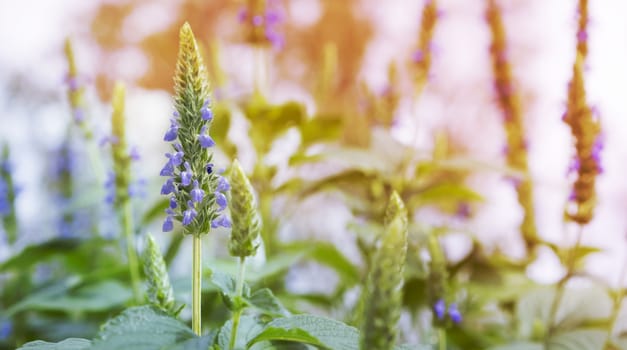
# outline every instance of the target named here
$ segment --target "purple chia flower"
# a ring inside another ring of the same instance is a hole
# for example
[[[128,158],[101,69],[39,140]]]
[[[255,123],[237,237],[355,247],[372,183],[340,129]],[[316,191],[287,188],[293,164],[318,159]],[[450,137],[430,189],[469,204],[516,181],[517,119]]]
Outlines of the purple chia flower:
[[[166,132],[164,136],[164,141],[169,141],[167,142],[173,141],[177,138],[178,134],[178,129],[179,127],[177,121],[174,119],[170,119],[171,123],[170,127]]]
[[[113,203],[115,199],[115,190],[116,192],[115,183],[115,174],[112,172],[108,172],[107,177],[104,184],[105,190],[106,191],[105,202],[108,204],[113,204]]]
[[[187,162],[184,163],[185,171],[181,172],[181,184],[184,186],[189,186],[191,182],[192,178],[192,171],[189,163]]]
[[[446,311],[446,305],[443,299],[439,299],[435,304],[434,303],[433,310],[437,318],[441,320],[442,319],[444,318]]]
[[[580,162],[579,158],[575,157],[571,162],[569,166],[567,171],[567,175],[569,174],[578,172],[580,167]]]
[[[254,15],[253,18],[252,22],[254,26],[258,27],[262,25],[263,25],[264,18],[260,15]]]
[[[178,151],[174,153],[166,153],[165,156],[169,159],[169,163],[170,163],[174,166],[178,166],[182,164],[183,160],[184,153],[182,151]]]
[[[213,112],[210,107],[209,105],[210,101],[208,98],[203,105],[202,109],[201,110],[201,116],[202,120],[207,121],[211,121],[213,118]]]
[[[211,227],[214,228],[222,227],[229,228],[231,227],[231,221],[224,215],[222,215],[216,219],[213,220],[211,224]]]
[[[238,12],[237,18],[240,23],[244,23],[246,20],[248,16],[248,12],[246,8],[247,7],[242,7]]]
[[[202,148],[208,148],[214,146],[215,144],[214,140],[208,135],[206,134],[207,130],[207,126],[206,125],[201,128],[200,136],[199,134],[198,138]]]
[[[129,184],[128,191],[129,196],[131,197],[138,198],[145,197],[146,193],[145,189],[147,184],[147,180],[143,178],[135,181]]]
[[[417,50],[413,52],[412,57],[412,61],[415,63],[421,63],[424,59],[424,53],[421,51],[423,50]]]
[[[185,226],[189,225],[193,221],[197,214],[197,212],[194,207],[192,202],[188,200],[188,209],[184,211],[183,216],[182,224]]]
[[[227,200],[225,195],[219,192],[215,192],[216,201],[216,205],[217,203],[219,207],[219,210],[223,210],[226,208],[227,204]]]
[[[162,226],[162,231],[165,232],[171,232],[173,229],[173,217],[169,215],[168,215],[164,221],[163,225]]]
[[[207,164],[205,168],[207,173],[208,175],[209,173],[209,175],[213,173],[213,166],[215,166],[211,163],[210,163],[208,164]]]
[[[13,323],[9,320],[5,320],[7,321],[3,321],[0,325],[0,340],[4,340],[9,338],[11,335],[13,331]]]
[[[582,43],[587,41],[588,37],[588,34],[586,30],[584,29],[582,29],[577,32],[577,38],[578,42]]]
[[[216,190],[219,192],[225,192],[229,190],[230,189],[230,185],[227,179],[223,176],[218,176],[218,184]]]
[[[76,122],[80,122],[84,121],[85,118],[83,110],[80,108],[76,108],[73,112],[73,117]]]
[[[176,197],[172,196],[171,198],[170,196],[169,202],[169,206],[172,210],[173,209],[177,208],[178,204],[177,203]]]
[[[138,161],[142,158],[141,157],[139,150],[137,146],[132,146],[130,149],[129,153],[129,157],[130,157],[132,161]]]
[[[284,37],[280,34],[272,30],[268,29],[265,34],[266,38],[271,44],[274,49],[279,50],[283,48],[284,44]]]
[[[199,188],[198,180],[194,180],[194,187],[190,193],[191,199],[192,197],[192,202],[200,203],[203,199],[205,194],[203,190]]]
[[[161,170],[160,172],[160,176],[173,176],[174,174],[174,165],[172,164],[172,160],[170,159],[164,166]]]
[[[172,178],[168,178],[165,183],[162,187],[161,190],[161,194],[163,195],[167,195],[171,193],[175,192],[174,180]]]
[[[448,314],[450,318],[453,323],[457,324],[461,323],[462,319],[462,315],[457,307],[456,303],[452,303],[449,307]]]

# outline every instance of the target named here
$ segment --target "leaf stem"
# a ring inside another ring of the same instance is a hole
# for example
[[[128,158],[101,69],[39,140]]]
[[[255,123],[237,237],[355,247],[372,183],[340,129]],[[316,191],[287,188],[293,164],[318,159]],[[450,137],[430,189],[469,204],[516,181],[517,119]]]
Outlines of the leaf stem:
[[[565,276],[558,282],[555,297],[552,302],[547,321],[548,331],[546,332],[544,344],[545,349],[547,349],[550,338],[555,330],[555,326],[554,323],[556,318],[559,305],[564,295],[566,284],[572,276],[574,272],[577,252],[580,246],[584,225],[579,225],[578,227],[576,243],[569,251],[566,260],[566,265],[567,271]]]
[[[202,282],[201,255],[201,238],[199,234],[193,234],[193,254],[192,277],[192,330],[197,335],[201,335],[201,286]]]
[[[123,204],[122,222],[123,230],[125,236],[127,249],[127,256],[133,292],[136,303],[141,303],[140,279],[138,259],[136,255],[134,234],[131,201],[126,199]]]
[[[230,350],[234,349],[235,344],[236,340],[240,317],[242,312],[242,307],[238,303],[236,306],[237,308],[233,315],[233,319],[231,333],[231,337],[229,347]],[[245,271],[245,257],[239,257],[239,269],[237,278],[236,293],[236,300],[239,300],[242,295],[244,281]]]

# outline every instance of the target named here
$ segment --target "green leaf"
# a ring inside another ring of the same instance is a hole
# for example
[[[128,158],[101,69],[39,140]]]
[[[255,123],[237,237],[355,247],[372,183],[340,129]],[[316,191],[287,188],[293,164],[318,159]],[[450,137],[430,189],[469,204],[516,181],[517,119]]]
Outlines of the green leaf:
[[[25,344],[16,350],[82,350],[86,350],[90,349],[91,345],[91,341],[86,339],[73,338],[69,338],[58,343],[52,343],[41,341],[40,340],[31,342]]]
[[[56,238],[37,244],[28,246],[19,253],[6,261],[0,265],[0,272],[2,272],[13,269],[24,271],[35,264],[48,259],[53,256],[62,255],[74,251],[85,239],[73,238]]]
[[[210,282],[215,286],[226,296],[230,298],[234,298],[237,294],[236,287],[237,289],[237,281],[234,276],[229,274],[218,271],[214,271],[210,270]],[[250,295],[250,289],[248,285],[244,283],[242,295],[245,297]]]
[[[299,315],[291,317],[277,319],[267,324],[263,331],[254,338],[248,342],[248,346],[263,341],[277,341],[275,340],[298,342],[313,345],[324,349],[341,350],[355,350],[359,349],[359,334],[358,330],[339,321],[311,315]]]
[[[282,249],[283,251],[298,252],[305,252],[306,256],[321,264],[332,268],[338,275],[345,286],[350,286],[354,285],[360,281],[360,273],[358,268],[349,260],[332,244],[328,242],[316,241],[302,241],[286,244]]]
[[[207,350],[210,346],[214,344],[216,337],[217,333],[218,332],[214,330],[209,334],[205,336],[193,338],[174,345],[168,346],[161,348],[161,350]]]
[[[591,254],[592,254],[604,251],[601,248],[589,246],[579,246],[575,249],[572,247],[561,247],[554,244],[547,244],[553,251],[557,256],[562,264],[567,266],[571,261],[574,261],[575,266],[581,266],[584,258]]]
[[[539,343],[523,342],[517,342],[510,344],[501,346],[493,347],[487,350],[545,350],[544,345]]]
[[[106,280],[101,282],[80,287],[76,289],[72,290],[73,286],[78,284],[78,279],[73,280],[68,280],[65,284],[57,285],[30,296],[9,310],[9,314],[15,313],[24,310],[32,310],[61,311],[71,313],[80,311],[91,312],[104,311],[122,305],[132,297],[132,292],[125,286],[119,282],[111,280]]]
[[[112,349],[121,350],[153,350],[175,345],[179,343],[183,343],[196,336],[188,326],[164,312],[154,307],[149,306],[133,307],[126,310],[120,315],[108,321],[102,328],[98,336],[93,343],[92,350],[108,350]]]
[[[248,316],[242,316],[240,319],[237,331],[237,337],[234,349],[247,349],[246,345],[250,340],[254,338],[263,330],[263,326],[252,317]],[[219,331],[217,339],[217,345],[222,349],[229,349],[232,327],[232,320],[228,320]]]
[[[581,329],[570,332],[558,334],[549,339],[548,348],[547,350],[582,350],[603,349],[607,335],[607,331],[590,329]]]
[[[251,306],[262,313],[267,314],[271,316],[279,317],[290,316],[290,314],[281,303],[274,295],[270,289],[266,288],[257,291],[253,293],[250,297],[246,299]]]

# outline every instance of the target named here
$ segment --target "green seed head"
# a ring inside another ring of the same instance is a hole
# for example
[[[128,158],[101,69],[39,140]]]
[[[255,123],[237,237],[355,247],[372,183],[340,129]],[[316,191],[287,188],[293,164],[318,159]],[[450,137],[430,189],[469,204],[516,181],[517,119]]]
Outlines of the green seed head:
[[[229,251],[232,256],[241,257],[245,257],[254,255],[258,247],[255,243],[260,234],[261,228],[260,220],[257,211],[253,188],[237,160],[235,160],[232,167],[231,174],[231,199],[229,203],[232,220],[232,224],[231,238],[229,244]]]
[[[402,288],[403,276],[407,247],[407,212],[403,203],[395,191],[391,197],[386,211],[385,222],[385,232],[373,257],[367,286],[362,329],[361,350],[388,350],[393,348],[397,337],[397,324],[400,317],[402,302]]]
[[[147,296],[150,303],[170,313],[175,313],[175,303],[173,290],[169,280],[166,266],[162,255],[152,236],[149,233],[146,240],[146,247],[143,256],[144,270],[148,286]]]
[[[119,82],[115,85],[113,95],[112,104],[113,108],[112,119],[112,132],[113,140],[111,148],[112,153],[114,176],[114,187],[115,191],[114,200],[115,204],[119,205],[130,199],[128,190],[130,183],[131,172],[130,168],[131,164],[131,159],[128,153],[125,132],[125,88],[123,84]]]

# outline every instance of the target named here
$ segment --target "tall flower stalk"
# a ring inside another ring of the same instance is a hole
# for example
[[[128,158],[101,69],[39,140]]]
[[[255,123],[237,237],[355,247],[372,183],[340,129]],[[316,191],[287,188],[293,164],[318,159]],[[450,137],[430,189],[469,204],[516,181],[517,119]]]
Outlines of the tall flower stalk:
[[[111,148],[113,163],[113,171],[110,183],[110,199],[117,211],[121,226],[122,231],[126,240],[127,255],[132,286],[136,302],[141,302],[140,279],[139,267],[135,244],[135,237],[133,221],[132,205],[129,191],[131,184],[131,163],[132,157],[128,148],[126,140],[125,123],[125,88],[123,84],[117,83],[114,88],[112,104],[113,108],[112,119],[112,143]]]
[[[183,224],[185,233],[193,236],[192,290],[192,330],[199,335],[201,331],[201,237],[213,228],[232,226],[229,219],[222,211],[227,207],[227,200],[224,193],[228,188],[225,179],[216,173],[211,149],[215,144],[209,133],[213,115],[209,93],[209,85],[206,70],[190,25],[186,23],[180,28],[180,44],[174,80],[175,86],[174,104],[176,109],[170,121],[170,126],[164,136],[164,141],[171,142],[172,152],[166,154],[167,161],[160,174],[167,178],[160,194],[170,196],[170,205],[166,210],[167,216],[163,224],[163,232],[173,231],[174,220]]]
[[[16,190],[13,179],[12,168],[9,158],[10,154],[8,145],[4,143],[0,156],[0,221],[7,238],[8,244],[13,244],[17,239],[17,219],[15,207]]]
[[[228,248],[231,255],[239,258],[239,272],[237,277],[236,294],[237,298],[241,297],[243,288],[245,269],[245,258],[255,255],[258,246],[257,242],[261,232],[261,224],[257,209],[257,204],[255,199],[253,187],[236,159],[233,164],[230,177],[232,186],[231,193],[231,199],[229,205],[233,222],[230,240]],[[230,349],[233,349],[237,338],[237,332],[242,309],[237,304],[233,314],[233,320],[230,343]]]
[[[490,53],[494,78],[494,86],[497,97],[498,104],[502,112],[507,141],[505,149],[507,164],[512,168],[519,171],[523,174],[523,178],[514,181],[518,201],[523,211],[523,217],[520,227],[520,231],[528,249],[532,249],[539,241],[535,219],[534,206],[533,186],[530,176],[528,161],[527,142],[525,138],[525,127],[520,97],[515,88],[514,79],[508,58],[506,34],[500,10],[495,0],[487,0],[485,16],[492,35],[492,42],[490,48]]]
[[[568,173],[575,173],[575,178],[565,211],[566,219],[578,225],[576,243],[570,250],[566,262],[566,274],[558,283],[555,296],[549,313],[547,341],[554,330],[553,324],[567,283],[574,274],[577,261],[577,256],[584,228],[593,219],[596,202],[596,176],[602,172],[601,155],[603,144],[600,121],[588,104],[586,94],[584,76],[584,66],[587,55],[588,41],[587,27],[588,23],[588,0],[580,0],[578,4],[578,11],[579,17],[576,37],[577,43],[575,61],[573,65],[573,74],[568,86],[568,94],[567,107],[562,119],[569,126],[574,139],[575,155]]]
[[[400,318],[402,303],[402,292],[403,276],[407,247],[407,238],[408,222],[407,211],[402,201],[395,191],[389,201],[385,216],[385,232],[373,257],[371,268],[368,276],[362,328],[361,350],[386,350],[394,348],[398,332],[397,324]]]
[[[424,5],[421,17],[421,21],[419,34],[417,48],[412,55],[412,60],[414,73],[415,95],[419,96],[427,83],[432,62],[432,54],[433,38],[436,26],[439,16],[439,12],[436,0],[427,0]]]

